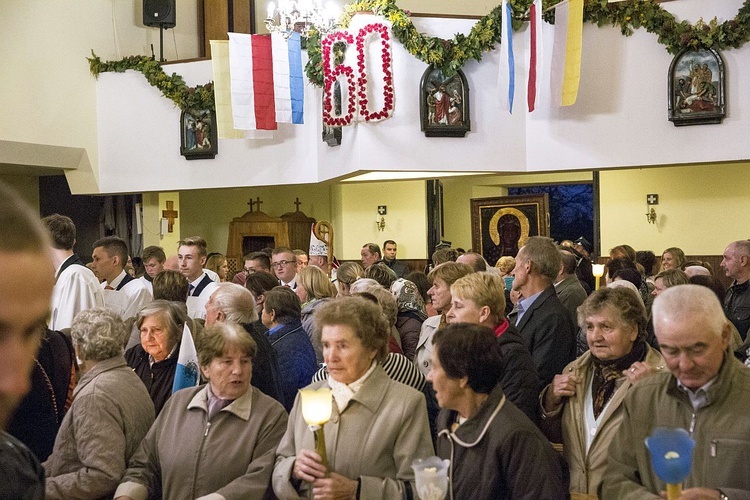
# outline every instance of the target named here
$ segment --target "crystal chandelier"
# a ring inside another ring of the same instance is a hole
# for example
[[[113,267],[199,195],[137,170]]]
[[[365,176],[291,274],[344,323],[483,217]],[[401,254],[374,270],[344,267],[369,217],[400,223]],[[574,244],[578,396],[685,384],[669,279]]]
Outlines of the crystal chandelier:
[[[267,13],[265,24],[269,32],[279,32],[288,37],[295,31],[306,37],[310,29],[314,27],[319,33],[326,33],[332,31],[336,28],[339,15],[339,9],[333,2],[329,1],[324,9],[322,0],[280,0],[277,7],[273,1],[268,4]]]

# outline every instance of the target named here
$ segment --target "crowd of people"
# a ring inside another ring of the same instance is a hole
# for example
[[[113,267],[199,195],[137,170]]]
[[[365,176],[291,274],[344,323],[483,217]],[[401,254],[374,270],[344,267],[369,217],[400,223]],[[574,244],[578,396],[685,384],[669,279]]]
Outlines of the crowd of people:
[[[397,259],[396,241],[361,246],[361,262],[328,263],[327,249],[317,240],[308,252],[282,247],[247,254],[233,275],[223,254],[210,255],[203,237],[182,238],[171,260],[164,248],[146,247],[130,275],[128,244],[113,235],[94,242],[89,269],[75,253],[75,223],[57,213],[40,220],[14,192],[0,184],[0,303],[0,498],[234,499],[249,498],[382,499],[419,497],[412,462],[435,455],[449,461],[447,498],[661,498],[667,485],[655,472],[644,440],[660,427],[685,429],[695,442],[692,468],[683,483],[682,498],[750,498],[750,476],[742,473],[750,448],[750,420],[744,411],[744,397],[750,393],[750,370],[745,365],[750,353],[750,240],[729,243],[720,266],[733,285],[726,290],[708,263],[689,260],[680,248],[667,248],[660,257],[622,244],[611,249],[601,288],[592,277],[592,245],[583,238],[558,244],[546,237],[528,237],[516,254],[488,264],[480,253],[440,247],[424,273]],[[331,409],[322,444],[308,426],[299,390],[330,388]]]

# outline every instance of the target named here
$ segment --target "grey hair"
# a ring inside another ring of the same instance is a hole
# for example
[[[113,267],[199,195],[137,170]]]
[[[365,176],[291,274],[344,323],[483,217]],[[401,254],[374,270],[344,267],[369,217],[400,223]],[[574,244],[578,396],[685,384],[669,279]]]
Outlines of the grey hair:
[[[372,291],[383,287],[375,280],[371,278],[360,278],[353,283],[350,287],[350,293],[352,294],[366,292],[372,293]]]
[[[727,321],[723,308],[716,295],[710,288],[693,284],[686,284],[668,288],[657,296],[653,303],[652,310],[654,321],[654,327],[658,331],[660,322],[676,319],[703,317],[709,322],[711,331],[714,335],[721,336]]]
[[[226,317],[226,322],[243,324],[252,323],[258,320],[258,315],[255,307],[255,303],[252,293],[247,289],[235,283],[222,283],[217,285],[215,290],[211,296],[211,300]]]
[[[554,242],[551,238],[539,236],[533,236],[528,239],[526,243],[519,252],[520,258],[517,255],[516,262],[528,260],[533,264],[532,267],[536,273],[546,277],[551,281],[555,280],[560,270],[562,258],[559,251]]]
[[[78,355],[82,360],[97,361],[103,361],[123,354],[123,346],[129,333],[123,320],[115,311],[105,308],[94,308],[82,311],[75,316],[71,328],[71,334],[73,342],[77,349]]]
[[[140,330],[144,320],[148,317],[156,315],[160,316],[168,330],[168,346],[173,346],[180,341],[183,331],[184,325],[188,318],[187,309],[185,303],[159,299],[151,302],[142,308],[136,317],[136,327]]]

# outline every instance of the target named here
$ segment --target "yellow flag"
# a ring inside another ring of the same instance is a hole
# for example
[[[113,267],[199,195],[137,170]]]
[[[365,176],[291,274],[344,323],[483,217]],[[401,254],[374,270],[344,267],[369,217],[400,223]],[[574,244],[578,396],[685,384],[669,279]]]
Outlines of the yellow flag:
[[[229,63],[229,51],[228,40],[210,40],[211,50],[215,100],[218,137],[222,139],[245,139],[244,131],[234,129],[231,101],[231,85]]]

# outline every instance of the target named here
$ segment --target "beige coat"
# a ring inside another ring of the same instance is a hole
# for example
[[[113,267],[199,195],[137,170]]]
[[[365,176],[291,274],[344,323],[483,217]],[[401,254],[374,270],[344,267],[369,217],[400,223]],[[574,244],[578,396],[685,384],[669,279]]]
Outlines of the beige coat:
[[[434,455],[427,417],[425,400],[422,394],[411,388],[390,379],[380,365],[367,379],[343,412],[339,413],[335,404],[331,419],[324,427],[329,470],[352,479],[361,479],[360,499],[387,499],[404,498],[405,482],[409,482],[412,492],[416,492],[411,464],[415,458],[425,458]],[[287,431],[278,447],[272,482],[275,494],[282,500],[305,497],[311,484],[303,482],[297,491],[291,481],[291,474],[296,455],[302,449],[314,450],[313,434],[302,418],[299,395],[289,416]],[[327,384],[327,380],[310,385],[316,389]]]
[[[570,492],[595,494],[603,476],[607,463],[608,450],[623,418],[622,403],[627,392],[633,385],[625,376],[617,381],[618,386],[611,398],[609,403],[601,417],[601,422],[587,454],[585,450],[586,442],[584,432],[584,408],[585,390],[577,390],[575,396],[566,400],[557,410],[546,414],[542,408],[542,429],[551,441],[556,441],[562,431],[563,452],[570,469]],[[575,372],[582,380],[578,387],[588,389],[593,372],[593,364],[590,352],[587,352],[564,368],[564,373]],[[664,367],[664,362],[659,352],[648,346],[645,362],[653,367]],[[548,385],[540,394],[540,401],[544,401],[545,393],[552,388]]]

